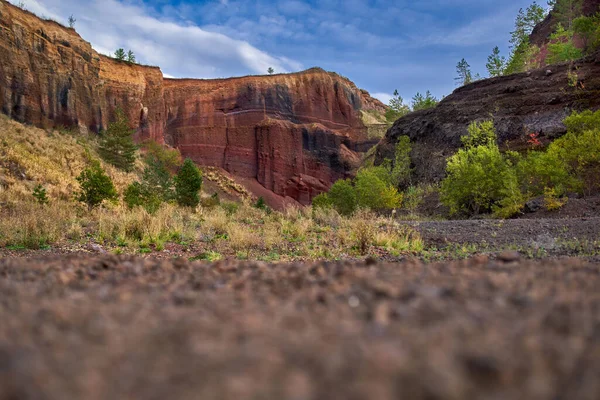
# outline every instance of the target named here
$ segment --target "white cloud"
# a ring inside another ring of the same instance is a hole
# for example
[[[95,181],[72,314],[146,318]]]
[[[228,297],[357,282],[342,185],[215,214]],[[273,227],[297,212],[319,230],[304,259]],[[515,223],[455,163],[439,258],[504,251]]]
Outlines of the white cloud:
[[[303,68],[301,64],[288,58],[275,56],[261,50],[242,40],[236,40],[222,33],[206,31],[192,24],[186,25],[153,17],[148,10],[143,7],[124,3],[116,0],[25,0],[26,8],[39,15],[53,18],[65,24],[69,15],[73,14],[77,20],[76,28],[83,38],[89,41],[96,50],[104,54],[111,53],[119,47],[133,50],[141,63],[160,66],[165,73],[171,76],[213,78],[250,74],[264,74],[270,66],[281,72],[295,71]],[[14,4],[19,1],[11,0]],[[227,4],[227,0],[220,3]]]
[[[394,97],[390,94],[386,93],[372,93],[371,96],[379,100],[385,104],[389,104],[389,101]]]

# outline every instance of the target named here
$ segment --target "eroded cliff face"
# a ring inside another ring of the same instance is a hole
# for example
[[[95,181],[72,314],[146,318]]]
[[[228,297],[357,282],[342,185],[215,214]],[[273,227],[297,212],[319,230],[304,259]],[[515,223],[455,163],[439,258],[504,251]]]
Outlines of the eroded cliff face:
[[[461,145],[460,137],[467,134],[467,126],[474,121],[493,120],[500,144],[504,149],[519,150],[527,147],[528,133],[538,133],[541,140],[546,143],[566,133],[566,129],[562,122],[573,110],[600,109],[600,53],[574,63],[571,67],[568,63],[550,66],[528,72],[479,81],[458,89],[432,109],[412,113],[396,121],[377,148],[375,164],[380,164],[386,158],[393,158],[395,145],[401,135],[409,136],[413,144],[412,159],[415,169],[415,179],[420,182],[438,181],[445,176],[446,158],[455,153]]]
[[[361,118],[363,112],[371,110],[383,114],[386,107],[343,77],[317,69],[292,74],[219,80],[180,80],[164,79],[160,68],[128,64],[100,55],[73,30],[51,21],[45,21],[4,1],[0,0],[0,106],[3,113],[19,121],[42,127],[79,126],[81,130],[99,132],[107,126],[118,106],[126,112],[139,140],[150,138],[176,147],[199,164],[220,167],[237,176],[255,179],[266,188],[283,197],[288,196],[304,204],[329,187],[331,183],[350,174],[360,161],[360,156],[377,142],[368,138],[368,128]]]
[[[348,175],[360,162],[359,154],[377,143],[367,138],[367,128],[361,118],[361,110],[374,109],[384,113],[384,107],[357,89],[350,81],[319,69],[313,69],[301,73],[261,77],[248,77],[224,80],[166,80],[164,87],[167,114],[165,140],[201,165],[217,166],[243,178],[255,178],[265,187],[279,195],[291,197],[307,205],[313,197],[327,189],[332,182]]]

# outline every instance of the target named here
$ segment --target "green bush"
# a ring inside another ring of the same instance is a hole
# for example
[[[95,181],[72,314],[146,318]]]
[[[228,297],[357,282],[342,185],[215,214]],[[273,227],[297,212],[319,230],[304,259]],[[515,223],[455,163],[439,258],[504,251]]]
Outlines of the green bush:
[[[397,189],[388,182],[389,173],[382,167],[364,168],[358,172],[355,181],[355,189],[358,206],[374,210],[394,209],[401,206],[402,201],[402,195],[398,193]]]
[[[175,187],[177,203],[181,206],[185,206],[193,208],[197,207],[200,201],[198,194],[202,186],[202,174],[198,168],[191,159],[186,159],[183,164],[179,172],[175,178]]]
[[[447,169],[447,176],[443,181],[441,187],[441,199],[444,204],[449,207],[452,214],[460,213],[475,214],[492,211],[503,217],[509,216],[522,208],[523,200],[519,187],[517,175],[512,159],[517,157],[514,153],[502,154],[498,147],[492,121],[487,121],[480,123],[474,123],[469,126],[468,133],[462,140],[465,146],[448,160]]]
[[[114,201],[118,199],[118,194],[114,185],[111,179],[104,171],[98,161],[94,161],[90,167],[81,172],[81,173],[76,179],[80,186],[81,191],[76,194],[77,200],[86,204],[90,210],[99,205],[106,200],[110,200]]]
[[[328,195],[332,205],[339,214],[346,216],[352,215],[358,206],[356,193],[350,180],[337,180],[331,188]]]
[[[158,194],[150,190],[148,186],[138,182],[134,182],[127,187],[124,193],[124,201],[127,207],[131,209],[141,205],[148,213],[153,214],[159,209],[163,201]]]
[[[328,194],[326,193],[322,193],[313,198],[312,203],[313,209],[325,209],[332,208],[332,202]]]
[[[46,189],[40,184],[38,184],[34,189],[32,194],[36,200],[40,205],[44,205],[48,204],[49,200],[47,196]]]

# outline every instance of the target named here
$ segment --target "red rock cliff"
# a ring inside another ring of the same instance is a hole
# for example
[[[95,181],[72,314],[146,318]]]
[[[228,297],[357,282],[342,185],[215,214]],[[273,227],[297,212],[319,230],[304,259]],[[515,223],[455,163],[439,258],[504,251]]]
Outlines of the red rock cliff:
[[[368,138],[367,127],[361,118],[363,111],[384,112],[386,107],[343,77],[317,69],[294,74],[214,80],[182,80],[164,79],[159,68],[128,64],[100,55],[73,30],[51,21],[45,21],[4,1],[0,0],[0,106],[3,113],[17,120],[42,127],[63,126],[78,126],[83,130],[100,131],[109,123],[117,107],[123,107],[140,139],[150,138],[173,145],[200,164],[221,167],[235,175],[256,180],[268,189],[281,196],[288,196],[305,204],[337,179],[347,176],[359,162],[360,155],[376,143]]]

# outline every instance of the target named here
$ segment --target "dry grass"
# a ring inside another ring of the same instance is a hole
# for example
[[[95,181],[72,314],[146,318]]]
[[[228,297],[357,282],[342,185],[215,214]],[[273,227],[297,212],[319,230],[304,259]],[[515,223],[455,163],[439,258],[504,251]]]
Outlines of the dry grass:
[[[415,233],[403,231],[397,227],[380,230],[392,221],[377,218],[374,214],[360,212],[350,218],[343,218],[333,210],[316,210],[293,207],[282,213],[271,212],[253,207],[249,201],[234,207],[229,203],[193,210],[183,209],[171,204],[163,204],[156,213],[150,214],[142,208],[129,209],[122,205],[109,204],[89,212],[74,200],[73,192],[79,188],[75,177],[93,160],[98,159],[94,139],[73,134],[69,132],[47,131],[22,125],[0,116],[0,246],[33,248],[76,245],[93,241],[115,251],[162,250],[169,243],[199,248],[199,252],[229,256],[241,254],[245,259],[252,255],[260,259],[288,261],[294,260],[343,258],[367,253],[375,246],[395,254],[408,251],[416,251],[422,243]],[[134,173],[126,174],[104,163],[104,167],[120,193],[132,182],[138,179],[144,165],[140,163]],[[50,204],[43,206],[36,203],[32,193],[38,183],[46,189]],[[218,178],[217,173],[213,171],[214,179]]]

